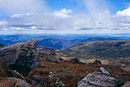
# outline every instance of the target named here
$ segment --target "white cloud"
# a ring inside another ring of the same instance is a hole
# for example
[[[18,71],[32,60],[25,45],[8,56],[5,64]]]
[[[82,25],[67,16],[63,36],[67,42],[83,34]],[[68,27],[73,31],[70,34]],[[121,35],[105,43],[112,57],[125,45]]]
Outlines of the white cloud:
[[[114,24],[116,28],[120,29],[120,31],[124,32],[126,30],[128,31],[126,33],[130,32],[130,7],[121,11],[116,11],[118,12],[114,15],[112,17],[113,24]]]
[[[28,16],[32,16],[36,14],[30,13],[26,13],[24,14],[14,14],[11,16],[12,18],[15,17],[19,17]]]
[[[4,26],[8,24],[6,21],[0,21],[0,26]]]
[[[4,18],[4,22],[3,20],[0,20],[0,25],[3,27],[0,27],[0,30],[5,30],[4,32],[10,33],[11,30],[14,33],[59,33],[115,33],[126,32],[130,32],[130,16],[129,18],[130,12],[130,8],[126,9],[122,11],[118,11],[114,16],[110,14],[110,10],[108,8],[107,0],[83,0],[81,4],[81,0],[78,1],[80,1],[79,3],[85,7],[87,12],[81,13],[80,12],[76,13],[70,9],[68,9],[64,8],[58,11],[51,11],[45,3],[44,0],[0,0],[0,9],[10,15],[10,17]],[[25,27],[29,25],[32,25],[28,27]],[[4,26],[7,25],[9,26]]]
[[[86,9],[87,9],[88,13],[91,14],[99,13],[100,12],[101,13],[107,10],[109,10],[108,5],[106,0],[83,0],[82,4],[84,4]],[[80,3],[80,0],[79,1]]]
[[[57,16],[62,17],[70,17],[70,15],[69,14],[73,12],[71,11],[73,10],[69,9],[64,8],[64,9],[59,10],[61,11],[56,11],[53,13]]]
[[[107,0],[102,1],[104,0],[83,0],[82,4],[81,1],[82,0],[79,0],[79,4],[80,2],[86,9],[87,13],[85,14],[79,14],[79,16],[75,18],[78,19],[74,21],[75,23],[76,24],[80,26],[77,28],[93,28],[97,29],[108,28],[113,27],[113,24],[111,20],[111,15],[109,10],[107,6],[108,6],[107,3],[108,2],[104,2]]]
[[[122,11],[118,11],[116,14],[116,16],[130,16],[130,7]]]
[[[45,5],[45,1],[43,0],[0,0],[0,11],[2,11],[6,13],[11,14],[20,13],[18,14],[27,13],[38,13],[42,11],[47,11],[48,9],[49,8]]]

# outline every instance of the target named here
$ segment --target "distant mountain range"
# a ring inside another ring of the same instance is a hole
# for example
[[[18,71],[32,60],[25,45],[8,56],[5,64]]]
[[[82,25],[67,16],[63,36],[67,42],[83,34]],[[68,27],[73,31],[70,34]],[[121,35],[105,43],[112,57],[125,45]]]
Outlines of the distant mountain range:
[[[74,45],[78,43],[83,42],[83,40],[77,39],[79,40],[74,39],[76,40],[63,40],[51,38],[49,39],[44,39],[39,41],[37,45],[40,46],[44,46],[51,47],[57,49],[65,49]]]
[[[55,49],[66,49],[70,47],[80,43],[80,42],[89,41],[97,41],[112,40],[121,40],[130,39],[130,36],[129,38],[127,34],[127,37],[123,36],[118,36],[120,35],[115,36],[111,35],[113,36],[103,35],[95,35],[91,34],[87,35],[58,35],[52,34],[48,35],[50,34],[45,35],[47,34],[43,35],[28,35],[24,34],[26,35],[0,35],[0,40],[1,44],[5,45],[9,45],[21,42],[25,42],[29,40],[35,39],[39,39],[40,40],[37,45],[38,46],[42,46],[51,47]]]

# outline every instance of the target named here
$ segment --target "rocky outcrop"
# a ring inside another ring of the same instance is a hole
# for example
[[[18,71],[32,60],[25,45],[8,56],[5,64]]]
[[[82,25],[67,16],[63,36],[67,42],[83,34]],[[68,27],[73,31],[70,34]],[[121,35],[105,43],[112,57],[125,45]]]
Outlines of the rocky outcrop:
[[[35,77],[31,77],[31,83],[37,87],[37,86],[40,87],[47,87],[47,85],[44,81],[39,78]]]
[[[121,87],[122,83],[121,81],[117,79],[110,73],[105,69],[102,67],[101,68],[93,73],[88,74],[88,75],[79,82],[78,83],[78,87]]]
[[[92,64],[98,65],[102,64],[101,61],[97,60],[95,60]]]
[[[15,70],[12,70],[12,76],[15,77],[22,79],[25,79],[25,77]]]
[[[74,58],[69,61],[72,63],[80,63],[80,60],[78,58]]]
[[[56,62],[60,61],[55,51],[38,51],[39,52],[39,56],[42,60],[43,59],[50,61],[54,61]]]
[[[130,87],[130,81],[126,82],[123,86],[124,87]]]
[[[4,45],[0,44],[0,48],[4,47]]]
[[[3,63],[3,64],[12,68],[12,69],[17,71],[21,73],[24,73],[29,71],[36,66],[37,66],[38,62],[39,58],[38,60],[38,55],[36,49],[36,43],[38,42],[37,38],[36,40],[32,40],[27,42],[14,44],[14,45],[7,46],[0,48],[0,59]]]
[[[8,77],[8,81],[13,83],[14,84],[18,85],[16,86],[19,87],[32,87],[24,80],[13,77]]]

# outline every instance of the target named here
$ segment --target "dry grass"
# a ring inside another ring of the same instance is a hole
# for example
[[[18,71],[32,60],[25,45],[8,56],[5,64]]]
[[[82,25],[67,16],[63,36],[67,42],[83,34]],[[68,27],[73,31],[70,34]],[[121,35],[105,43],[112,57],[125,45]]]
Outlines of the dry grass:
[[[10,82],[5,78],[4,77],[1,81],[0,79],[0,87],[18,87],[17,84],[12,84],[14,83]]]
[[[61,87],[75,87],[78,82],[79,81],[85,77],[88,73],[91,73],[97,70],[101,67],[103,67],[107,69],[107,70],[113,74],[118,78],[121,79],[125,84],[125,82],[130,80],[130,72],[127,72],[121,69],[115,68],[116,67],[111,67],[103,65],[99,65],[83,64],[76,64],[68,62],[54,62],[50,61],[42,60],[38,66],[31,71],[28,77],[26,77],[27,82],[29,82],[31,77],[37,77],[46,82],[47,83],[47,87],[57,87],[56,80],[57,82],[57,78],[58,80],[59,78],[58,85],[62,83],[60,83],[61,80],[63,84],[62,85],[64,84],[64,86],[58,86]],[[6,67],[4,67],[0,62],[0,87],[17,87],[17,84],[12,84],[12,83],[7,81],[8,72],[10,69]],[[50,72],[55,72],[55,73],[52,78],[49,75]],[[38,86],[32,85],[32,87],[36,87]]]
[[[53,84],[55,84],[56,80],[52,78],[49,78],[49,72],[56,72],[56,75],[58,75],[57,79],[58,78],[66,85],[63,87],[75,87],[78,82],[79,81],[87,75],[87,74],[95,71],[101,67],[104,67],[105,68],[113,74],[118,78],[122,80],[124,82],[128,81],[129,79],[130,81],[130,72],[127,72],[121,69],[116,68],[103,65],[97,65],[81,64],[75,64],[67,62],[63,62],[57,63],[59,62],[53,62],[44,60],[37,66],[39,67],[37,67],[31,71],[29,76],[32,77],[30,76],[35,76],[40,78],[49,84],[48,87],[57,87]]]
[[[10,77],[10,73],[8,73],[12,71],[7,67],[5,67],[0,61],[0,87],[18,87],[17,84],[13,84],[13,83],[8,81],[7,78],[9,75]]]

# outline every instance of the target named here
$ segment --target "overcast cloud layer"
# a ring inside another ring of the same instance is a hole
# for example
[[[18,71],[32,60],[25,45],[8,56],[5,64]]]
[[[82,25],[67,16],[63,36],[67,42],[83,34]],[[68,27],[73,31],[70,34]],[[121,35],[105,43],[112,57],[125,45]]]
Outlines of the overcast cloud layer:
[[[4,15],[5,13],[6,17],[1,17],[0,20],[0,34],[19,34],[23,33],[32,34],[51,33],[55,34],[65,34],[70,33],[74,34],[91,33],[103,34],[108,33],[130,33],[130,7],[127,8],[121,11],[117,11],[116,14],[111,14],[110,11],[109,5],[107,1],[108,0],[81,0],[77,0],[79,4],[84,6],[86,10],[86,12],[75,12],[71,9],[63,8],[61,10],[55,11],[48,7],[46,1],[44,0],[0,0],[0,10]]]

